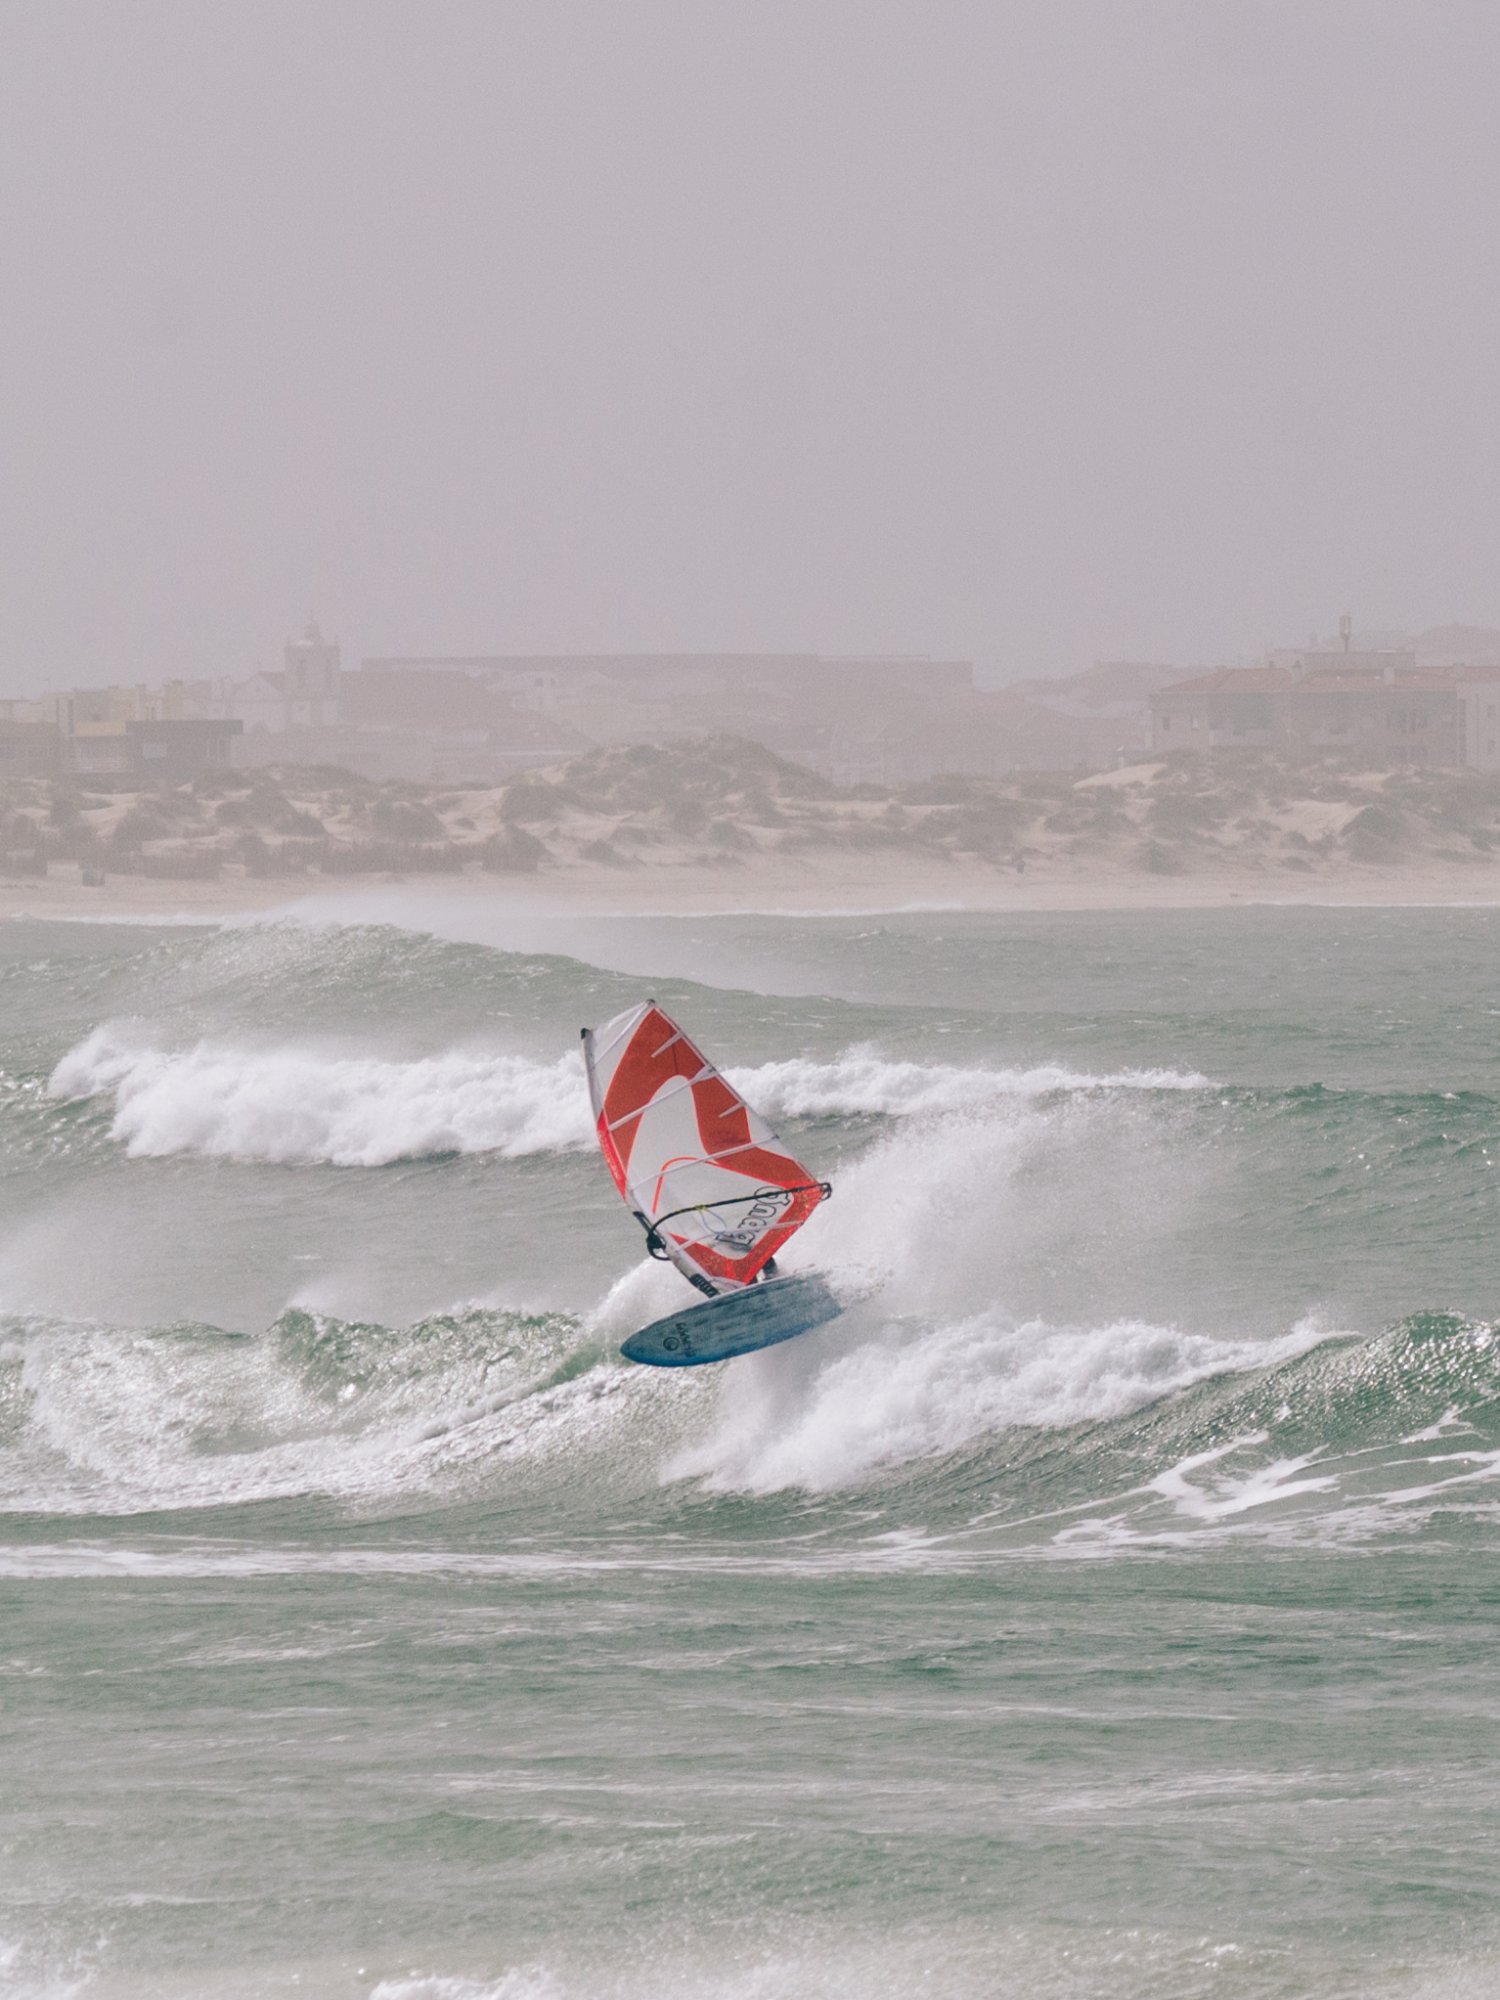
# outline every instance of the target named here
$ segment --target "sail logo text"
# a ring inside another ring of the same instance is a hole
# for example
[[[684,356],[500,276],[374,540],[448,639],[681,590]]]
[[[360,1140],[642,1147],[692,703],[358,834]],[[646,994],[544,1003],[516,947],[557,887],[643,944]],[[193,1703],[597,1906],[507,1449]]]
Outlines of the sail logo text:
[[[778,1220],[792,1197],[786,1192],[771,1193],[767,1191],[759,1195],[736,1230],[715,1233],[713,1240],[716,1244],[747,1250]]]

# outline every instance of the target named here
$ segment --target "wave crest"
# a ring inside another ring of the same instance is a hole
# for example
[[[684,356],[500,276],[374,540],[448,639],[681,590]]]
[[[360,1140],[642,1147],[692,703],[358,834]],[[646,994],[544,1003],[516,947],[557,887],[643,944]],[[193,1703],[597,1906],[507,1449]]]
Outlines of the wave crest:
[[[1010,1431],[1037,1428],[1060,1431],[1120,1417],[1207,1378],[1262,1369],[1320,1344],[1328,1336],[1311,1322],[1279,1340],[1228,1340],[1132,1321],[1085,1329],[1011,1321],[983,1312],[912,1339],[910,1329],[893,1326],[828,1354],[828,1346],[751,1357],[708,1436],[671,1461],[668,1478],[696,1478],[713,1491],[767,1494],[790,1487],[818,1493],[853,1487],[899,1466],[963,1453]]]
[[[493,1152],[509,1157],[576,1148],[589,1140],[587,1102],[571,1060],[545,1065],[520,1056],[455,1052],[407,1061],[333,1054],[295,1047],[256,1049],[206,1042],[175,1052],[133,1045],[108,1026],[97,1030],[58,1063],[47,1086],[54,1099],[114,1097],[113,1135],[133,1158],[191,1154],[285,1164],[310,1163],[371,1167],[433,1154]]]
[[[190,1154],[282,1164],[316,1163],[368,1167],[432,1155],[490,1153],[511,1158],[576,1150],[591,1144],[591,1122],[581,1066],[573,1055],[548,1063],[515,1054],[457,1050],[405,1060],[290,1046],[259,1048],[209,1040],[178,1050],[153,1047],[108,1024],[91,1033],[56,1065],[47,1087],[53,1099],[113,1098],[112,1134],[134,1158]],[[730,1081],[771,1117],[906,1117],[972,1111],[977,1105],[1065,1092],[1123,1089],[1196,1089],[1208,1080],[1193,1073],[1151,1069],[1090,1076],[1054,1066],[1003,1070],[890,1060],[862,1045],[828,1061],[798,1058],[728,1071]]]

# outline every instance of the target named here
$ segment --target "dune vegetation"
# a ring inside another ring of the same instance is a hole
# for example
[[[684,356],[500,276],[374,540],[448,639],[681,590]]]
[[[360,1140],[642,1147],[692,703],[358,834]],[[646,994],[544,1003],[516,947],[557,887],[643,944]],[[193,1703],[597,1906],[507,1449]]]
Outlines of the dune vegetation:
[[[175,879],[610,870],[816,866],[820,858],[866,852],[1000,871],[1317,874],[1443,863],[1485,866],[1500,849],[1500,776],[1414,769],[1372,772],[1329,757],[1295,764],[1260,751],[1172,756],[1097,774],[1016,772],[1003,777],[941,776],[903,787],[839,786],[742,738],[716,736],[594,750],[556,767],[526,771],[505,784],[472,788],[365,779],[342,769],[287,767],[209,773],[185,784],[145,790],[104,779],[11,779],[0,783],[0,867],[11,877],[73,874],[93,882],[116,874]]]

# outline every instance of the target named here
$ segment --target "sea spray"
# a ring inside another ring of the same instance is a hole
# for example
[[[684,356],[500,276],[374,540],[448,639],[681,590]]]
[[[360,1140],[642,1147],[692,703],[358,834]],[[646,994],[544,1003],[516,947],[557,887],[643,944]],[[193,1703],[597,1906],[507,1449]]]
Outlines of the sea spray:
[[[1093,1328],[1010,1322],[995,1313],[924,1331],[894,1323],[861,1337],[832,1335],[820,1351],[811,1345],[747,1358],[741,1378],[724,1388],[715,1427],[668,1466],[668,1477],[701,1479],[710,1490],[766,1494],[788,1487],[821,1493],[855,1487],[917,1461],[965,1453],[1010,1431],[1043,1428],[1062,1431],[1115,1418],[1209,1377],[1255,1369],[1313,1346],[1324,1336],[1310,1327],[1276,1342],[1226,1341],[1170,1328],[1121,1322]]]
[[[543,1065],[519,1055],[453,1053],[401,1062],[296,1047],[261,1049],[206,1043],[175,1051],[135,1046],[105,1026],[72,1051],[55,1068],[48,1088],[59,1099],[108,1095],[114,1099],[113,1134],[134,1158],[188,1153],[282,1163],[311,1162],[366,1168],[420,1155],[491,1152],[509,1157],[581,1147],[589,1136],[587,1104],[572,1060]]]
[[[541,1967],[562,2000],[1044,1995],[1050,2000],[1488,1991],[1494,1983],[1494,1556],[1500,1533],[1500,1345],[1493,1334],[1497,913],[1186,912],[799,926],[684,925],[676,956],[708,969],[730,933],[742,988],[676,998],[837,1184],[803,1247],[851,1297],[846,1322],[696,1381],[627,1368],[613,1349],[677,1280],[646,1261],[566,1097],[575,1028],[662,986],[381,932],[74,937],[0,925],[17,964],[0,1009],[0,1189],[0,1557],[6,1790],[0,1987],[162,1996],[401,1993],[470,2000]],[[46,1097],[46,1078],[104,1022],[114,1040],[89,1095]],[[342,1100],[300,1070],[295,1090],[254,1067],[265,1055],[370,1066]],[[454,1152],[455,1105],[405,1066],[449,1061],[475,1122]],[[297,1158],[266,1157],[298,1094],[317,1111]],[[133,1090],[163,1152],[109,1131]],[[1098,1084],[1158,1070],[1224,1080],[1210,1089]],[[790,1000],[777,954],[806,968]]]
[[[429,1154],[494,1152],[508,1158],[586,1148],[593,1139],[581,1065],[572,1053],[550,1064],[514,1054],[459,1050],[403,1061],[301,1046],[260,1047],[203,1041],[181,1049],[162,1048],[106,1023],[59,1060],[47,1086],[54,1099],[112,1098],[112,1132],[133,1158],[187,1153],[273,1162],[373,1166]],[[891,1061],[866,1046],[828,1061],[797,1059],[725,1071],[732,1082],[771,1117],[915,1117],[1065,1092],[1204,1088],[1208,1081],[1196,1074],[1162,1070],[1091,1075],[1053,1066],[1014,1070]]]

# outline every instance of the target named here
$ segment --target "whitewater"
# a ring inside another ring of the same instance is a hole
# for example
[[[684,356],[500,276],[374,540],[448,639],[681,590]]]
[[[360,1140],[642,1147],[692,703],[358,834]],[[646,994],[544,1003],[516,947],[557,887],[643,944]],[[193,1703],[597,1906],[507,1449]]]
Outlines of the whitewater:
[[[1476,1994],[1490,1989],[1500,1942],[1485,1856],[1495,1817],[1489,1570],[1500,1531],[1500,1360],[1493,1247],[1500,1112],[1495,912],[1262,910],[1010,918],[949,911],[539,925],[384,898],[223,927],[10,923],[0,928],[0,1719],[0,1993],[574,2000],[603,1996]],[[840,1321],[783,1348],[670,1378],[622,1362],[618,1341],[683,1298],[677,1274],[648,1260],[593,1151],[576,1031],[652,994],[679,1015],[836,1194],[790,1250],[847,1301]]]
[[[572,1054],[548,1065],[515,1055],[451,1051],[425,1059],[390,1061],[291,1047],[258,1049],[201,1043],[178,1051],[144,1046],[109,1025],[96,1029],[58,1063],[47,1084],[54,1098],[112,1098],[112,1133],[133,1156],[196,1152],[233,1158],[374,1166],[424,1154],[496,1152],[508,1157],[592,1147],[592,1121],[578,1060]],[[955,1111],[1010,1097],[1035,1097],[1055,1091],[1205,1087],[1207,1078],[1164,1070],[1085,1077],[1052,1065],[1021,1071],[888,1061],[871,1048],[855,1048],[834,1062],[784,1061],[725,1072],[769,1117],[905,1116]]]

